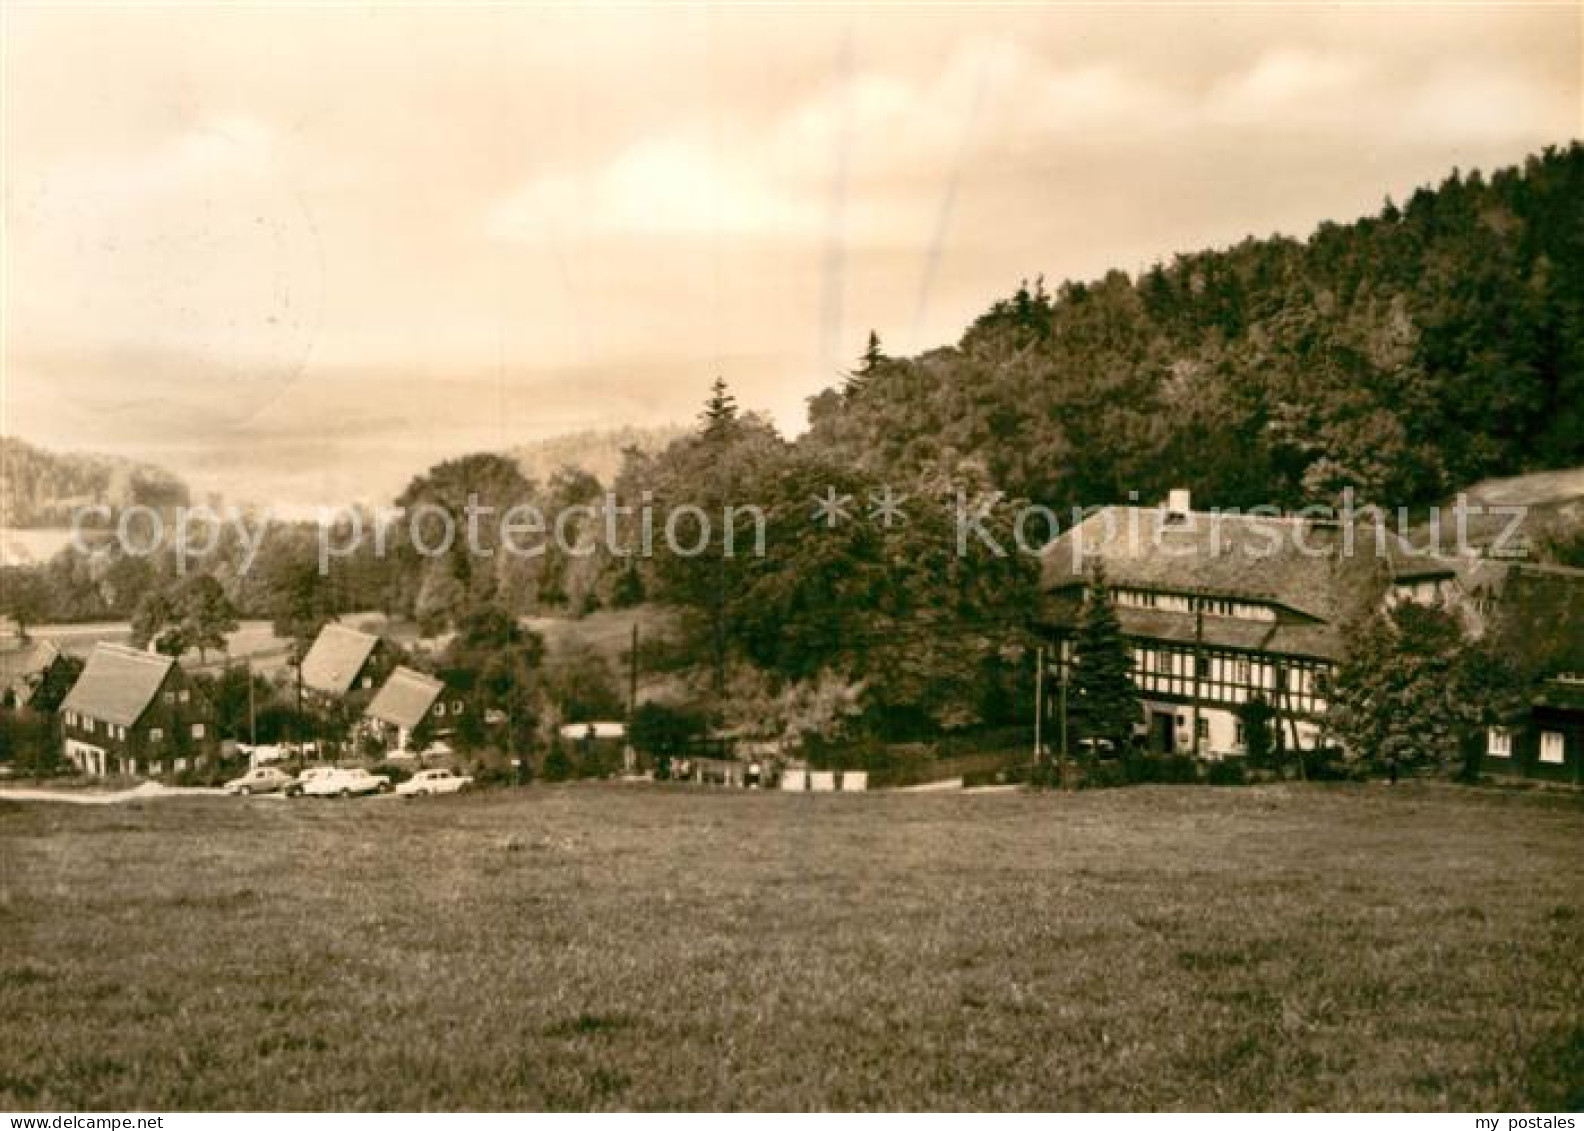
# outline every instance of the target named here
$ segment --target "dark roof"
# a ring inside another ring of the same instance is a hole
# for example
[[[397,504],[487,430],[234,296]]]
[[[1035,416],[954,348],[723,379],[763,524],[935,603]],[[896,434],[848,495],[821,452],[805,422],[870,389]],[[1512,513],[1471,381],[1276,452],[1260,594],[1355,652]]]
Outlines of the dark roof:
[[[1533,701],[1536,706],[1543,706],[1561,710],[1584,712],[1584,678],[1572,677],[1568,678],[1554,678],[1544,681],[1536,691]]]
[[[176,662],[173,658],[116,644],[99,643],[89,656],[82,672],[61,705],[62,710],[75,711],[98,720],[123,726],[133,725],[149,706]]]
[[[1103,564],[1110,585],[1169,592],[1196,593],[1271,605],[1329,624],[1339,624],[1367,588],[1364,582],[1375,572],[1373,539],[1345,540],[1340,529],[1289,517],[1193,512],[1174,522],[1163,508],[1107,507],[1065,532],[1042,551],[1042,585],[1047,591],[1082,585],[1093,563]]]
[[[1492,626],[1498,644],[1521,660],[1525,669],[1541,676],[1564,672],[1584,672],[1584,570],[1552,566],[1525,565],[1508,567]]]
[[[327,624],[321,630],[302,662],[301,669],[302,682],[306,688],[327,695],[344,695],[351,687],[379,641],[379,637],[339,624]]]
[[[423,719],[443,690],[444,684],[436,678],[399,665],[393,671],[365,710],[365,715],[380,721],[411,729]]]
[[[1205,614],[1201,630],[1197,629],[1195,614],[1154,609],[1141,609],[1118,605],[1116,611],[1121,628],[1127,636],[1189,646],[1196,644],[1196,631],[1202,631],[1199,641],[1206,647],[1339,660],[1344,650],[1339,627],[1327,623],[1289,620],[1263,621]],[[1081,602],[1075,598],[1052,603],[1047,609],[1047,622],[1064,627],[1077,627],[1081,613]]]

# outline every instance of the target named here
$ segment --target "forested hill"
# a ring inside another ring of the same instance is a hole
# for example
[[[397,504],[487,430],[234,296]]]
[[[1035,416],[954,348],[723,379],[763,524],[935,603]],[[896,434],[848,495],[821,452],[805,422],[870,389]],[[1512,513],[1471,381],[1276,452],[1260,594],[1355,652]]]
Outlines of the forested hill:
[[[1125,500],[1131,490],[1150,502],[1171,485],[1189,485],[1207,506],[1330,501],[1349,483],[1363,496],[1394,505],[1432,500],[1483,477],[1584,463],[1584,147],[1576,143],[1488,176],[1453,172],[1443,183],[1350,224],[1323,223],[1309,239],[1250,239],[1230,249],[1181,255],[1133,280],[1119,270],[1090,283],[1025,286],[978,318],[957,346],[894,360],[875,342],[846,387],[813,398],[809,440],[882,475],[939,477],[976,465],[1008,493],[1058,506]]]
[[[174,475],[157,466],[99,454],[49,452],[12,437],[0,437],[0,526],[11,528],[61,526],[69,522],[73,508],[90,503],[106,503],[117,508],[135,503],[158,507],[186,504],[189,497],[188,487]]]
[[[519,445],[508,452],[529,479],[546,482],[558,471],[567,467],[580,469],[593,475],[604,483],[612,482],[622,463],[624,454],[629,448],[648,453],[657,452],[689,431],[683,425],[660,425],[649,427],[629,426],[569,433]]]

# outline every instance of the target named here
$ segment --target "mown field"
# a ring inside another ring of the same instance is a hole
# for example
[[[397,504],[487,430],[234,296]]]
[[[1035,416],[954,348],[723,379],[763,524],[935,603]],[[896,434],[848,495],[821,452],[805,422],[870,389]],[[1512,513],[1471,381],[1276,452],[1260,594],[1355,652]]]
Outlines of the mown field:
[[[1537,1109],[1584,1106],[1584,800],[1422,785],[1226,789],[1152,787],[1080,794],[786,796],[587,784],[431,800],[326,802],[181,798],[98,807],[0,801],[0,1107],[30,1109],[198,1108],[1383,1108]]]

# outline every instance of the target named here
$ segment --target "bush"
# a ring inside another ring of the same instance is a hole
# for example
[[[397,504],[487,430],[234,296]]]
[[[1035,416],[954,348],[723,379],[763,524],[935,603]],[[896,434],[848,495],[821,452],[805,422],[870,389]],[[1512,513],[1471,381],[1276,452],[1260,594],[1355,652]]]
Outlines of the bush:
[[[411,778],[414,772],[413,768],[408,764],[400,762],[383,761],[375,764],[371,767],[370,773],[388,777],[393,786],[401,783]]]
[[[1209,763],[1205,781],[1212,786],[1239,786],[1247,784],[1248,777],[1245,765],[1241,759],[1223,759]]]
[[[1163,754],[1151,754],[1135,757],[1128,762],[1129,779],[1135,783],[1193,784],[1199,781],[1198,766],[1192,757],[1185,755]]]
[[[962,778],[964,788],[1031,782],[1044,771],[1032,764],[1022,764],[996,769],[977,770],[965,772]]]
[[[207,760],[198,765],[190,766],[174,775],[174,784],[184,787],[217,787],[222,785],[243,773],[247,767],[245,762],[224,763],[217,760]]]
[[[548,782],[562,782],[570,779],[575,774],[575,767],[565,748],[560,742],[556,742],[545,756],[542,772],[543,779]]]
[[[940,758],[945,758],[991,751],[1031,750],[1033,743],[1032,727],[1024,725],[993,727],[979,727],[945,736],[934,743],[934,754]]]
[[[1117,759],[1078,762],[1077,783],[1079,788],[1113,788],[1129,784],[1130,776],[1127,764]]]
[[[483,787],[504,787],[518,784],[518,771],[507,758],[485,760],[474,765],[469,773],[476,786]]]

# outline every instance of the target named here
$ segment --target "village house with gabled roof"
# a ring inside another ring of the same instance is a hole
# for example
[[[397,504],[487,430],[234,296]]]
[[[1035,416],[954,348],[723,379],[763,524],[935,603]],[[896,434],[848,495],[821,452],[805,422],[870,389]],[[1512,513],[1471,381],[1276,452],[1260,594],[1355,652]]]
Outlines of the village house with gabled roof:
[[[1042,551],[1040,621],[1057,642],[1053,674],[1058,686],[1071,675],[1073,644],[1094,568],[1102,569],[1132,658],[1132,677],[1144,708],[1137,729],[1153,752],[1218,757],[1246,751],[1241,709],[1257,695],[1271,705],[1285,745],[1311,750],[1320,742],[1326,703],[1322,686],[1343,655],[1342,626],[1369,588],[1371,545],[1346,554],[1336,526],[1284,515],[1254,515],[1193,511],[1187,491],[1174,491],[1163,507],[1104,507],[1065,532]]]
[[[355,705],[358,701],[367,702],[393,665],[392,649],[381,637],[338,623],[323,626],[302,661],[300,671],[305,698],[319,707],[350,700]]]
[[[33,640],[11,649],[0,651],[0,707],[31,710],[40,713],[50,713],[56,710],[71,687],[74,665],[53,642]]]
[[[156,775],[184,770],[206,757],[214,749],[213,712],[207,698],[197,691],[174,658],[117,644],[98,644],[59,707],[65,756],[81,772],[93,775]]]
[[[364,711],[365,724],[393,750],[406,750],[411,747],[415,730],[428,719],[431,723],[432,732],[437,735],[450,730],[454,723],[451,707],[454,701],[458,717],[465,706],[460,698],[446,695],[446,684],[440,679],[404,666],[397,666],[390,674]]]
[[[1466,631],[1475,638],[1488,636],[1495,649],[1513,663],[1529,694],[1523,717],[1487,729],[1480,765],[1484,772],[1584,784],[1584,569],[1492,558],[1475,554],[1450,556],[1409,555],[1393,561],[1387,604],[1408,601],[1443,607],[1459,617]]]

